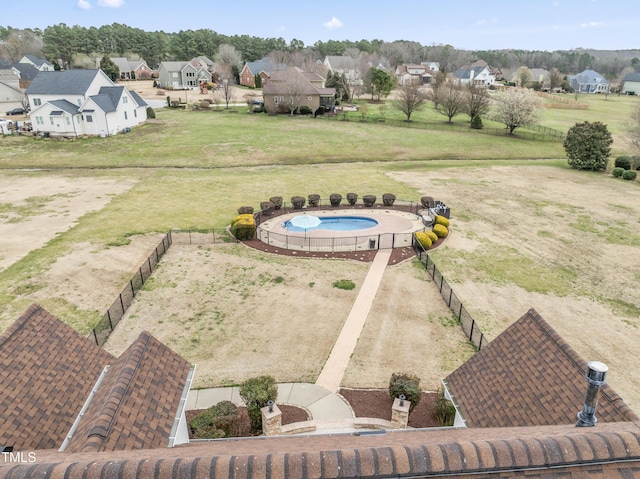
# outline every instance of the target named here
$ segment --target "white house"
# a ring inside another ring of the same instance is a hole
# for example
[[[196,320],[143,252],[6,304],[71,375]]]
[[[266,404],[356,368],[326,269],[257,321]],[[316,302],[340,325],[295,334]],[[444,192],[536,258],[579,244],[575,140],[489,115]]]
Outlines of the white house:
[[[39,58],[33,55],[24,55],[19,63],[25,64],[29,64],[31,65],[40,71],[54,71],[55,69],[53,64],[44,59]]]
[[[418,84],[416,85],[432,84],[435,73],[425,62],[420,64],[400,64],[396,66],[395,74],[399,85]]]
[[[116,86],[102,70],[68,70],[55,72],[40,72],[33,81],[26,92],[31,111],[30,115],[33,129],[36,134],[44,134],[52,136],[77,137],[82,135],[109,136],[125,131],[142,123],[147,119],[146,110],[147,104],[134,91],[128,91],[124,86]]]

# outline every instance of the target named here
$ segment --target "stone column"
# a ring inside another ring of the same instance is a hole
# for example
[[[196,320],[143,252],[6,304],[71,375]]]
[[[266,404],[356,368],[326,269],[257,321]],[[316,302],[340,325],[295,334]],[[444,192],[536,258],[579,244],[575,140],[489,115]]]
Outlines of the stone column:
[[[267,436],[273,436],[281,434],[282,425],[281,422],[281,416],[282,414],[278,407],[274,404],[273,406],[268,406],[261,408],[262,418],[262,425],[263,433]]]
[[[407,428],[410,407],[411,401],[403,400],[396,398],[393,403],[392,410],[392,416],[391,421],[393,429],[402,429]]]

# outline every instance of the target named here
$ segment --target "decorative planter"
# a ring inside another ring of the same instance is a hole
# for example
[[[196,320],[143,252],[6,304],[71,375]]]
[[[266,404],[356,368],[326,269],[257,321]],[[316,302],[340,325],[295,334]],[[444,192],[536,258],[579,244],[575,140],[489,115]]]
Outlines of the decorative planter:
[[[330,196],[330,200],[331,206],[336,207],[338,207],[340,204],[342,200],[342,195],[340,194],[331,194]]]
[[[363,202],[365,207],[373,207],[375,204],[376,200],[376,196],[372,195],[364,195],[363,198]]]
[[[291,201],[293,209],[299,210],[303,208],[305,204],[306,201],[304,197],[298,196],[291,196]]]
[[[251,206],[242,206],[238,208],[238,213],[241,214],[253,214],[254,210],[255,209]]]
[[[309,195],[308,196],[308,205],[311,207],[317,207],[319,204],[320,199],[320,195],[316,194],[311,194]]]
[[[429,196],[424,196],[422,197],[421,197],[420,201],[423,207],[428,208],[433,206],[434,204],[434,198]]]
[[[273,196],[268,200],[274,204],[274,209],[276,210],[280,210],[282,206],[283,202],[283,198],[280,196]]]
[[[266,202],[261,202],[260,205],[261,210],[264,215],[272,215],[273,211],[274,211],[275,207],[274,203],[270,201],[264,201]]]
[[[355,205],[357,201],[358,197],[358,195],[354,193],[347,193],[346,198],[347,196],[347,200],[350,205]]]

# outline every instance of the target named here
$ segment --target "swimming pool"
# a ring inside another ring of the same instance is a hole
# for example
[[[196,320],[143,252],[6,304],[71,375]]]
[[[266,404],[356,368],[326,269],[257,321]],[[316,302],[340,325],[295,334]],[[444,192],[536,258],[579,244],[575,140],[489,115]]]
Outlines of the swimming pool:
[[[368,229],[378,225],[378,221],[368,217],[352,216],[333,216],[331,217],[320,217],[320,224],[314,227],[304,228],[292,225],[290,220],[284,223],[284,227],[287,231],[296,232],[302,232],[316,230],[347,231]]]

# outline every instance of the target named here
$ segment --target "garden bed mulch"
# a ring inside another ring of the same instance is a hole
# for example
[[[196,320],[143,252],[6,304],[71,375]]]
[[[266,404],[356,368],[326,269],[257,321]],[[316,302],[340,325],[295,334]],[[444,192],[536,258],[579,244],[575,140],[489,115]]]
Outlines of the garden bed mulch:
[[[367,417],[391,420],[393,400],[390,397],[387,389],[355,389],[341,388],[338,393],[344,397],[351,406],[354,412],[356,417]],[[439,427],[440,425],[435,417],[435,404],[438,394],[433,392],[423,392],[419,403],[410,414],[408,425],[410,427],[416,428]]]

